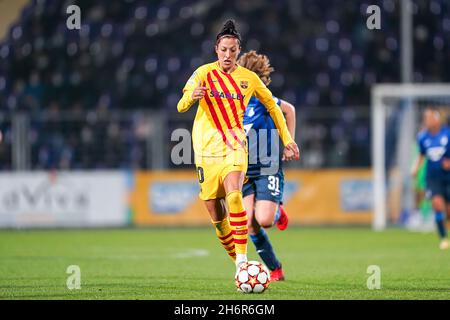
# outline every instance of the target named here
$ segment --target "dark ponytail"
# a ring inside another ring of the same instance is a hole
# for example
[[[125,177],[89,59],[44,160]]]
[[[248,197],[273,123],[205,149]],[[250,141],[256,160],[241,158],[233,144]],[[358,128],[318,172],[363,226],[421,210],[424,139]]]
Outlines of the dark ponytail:
[[[236,38],[239,42],[239,46],[241,46],[241,41],[242,41],[240,33],[236,30],[236,28],[235,24],[233,20],[229,19],[230,20],[227,20],[223,26],[222,30],[219,33],[216,38],[216,46],[220,40],[221,39],[225,37],[231,37]]]

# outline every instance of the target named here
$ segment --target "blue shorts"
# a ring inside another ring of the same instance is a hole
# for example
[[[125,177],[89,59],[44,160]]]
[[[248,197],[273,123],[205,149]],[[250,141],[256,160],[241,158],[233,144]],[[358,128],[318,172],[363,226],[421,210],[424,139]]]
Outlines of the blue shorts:
[[[247,195],[255,194],[255,200],[268,200],[274,202],[278,204],[282,203],[283,192],[284,188],[284,175],[281,169],[277,174],[273,175],[252,177],[248,178],[248,181],[244,184],[242,192],[244,197],[249,196]]]
[[[427,179],[426,184],[426,198],[431,199],[435,196],[439,195],[443,197],[446,202],[450,202],[450,181],[446,179],[442,179],[436,178],[438,179]]]

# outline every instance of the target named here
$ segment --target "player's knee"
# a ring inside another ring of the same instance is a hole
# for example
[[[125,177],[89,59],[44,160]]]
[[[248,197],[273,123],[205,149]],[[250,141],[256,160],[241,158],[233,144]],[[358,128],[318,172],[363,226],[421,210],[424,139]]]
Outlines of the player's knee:
[[[432,202],[432,207],[434,211],[443,211],[445,206],[445,203],[441,197],[433,197]]]
[[[269,216],[266,216],[262,217],[258,217],[258,219],[257,219],[260,226],[264,228],[268,228],[272,227],[274,219],[272,219],[274,218]]]
[[[228,193],[227,192],[226,199],[227,203],[229,207],[243,206],[243,199],[242,194],[239,190],[235,190]]]

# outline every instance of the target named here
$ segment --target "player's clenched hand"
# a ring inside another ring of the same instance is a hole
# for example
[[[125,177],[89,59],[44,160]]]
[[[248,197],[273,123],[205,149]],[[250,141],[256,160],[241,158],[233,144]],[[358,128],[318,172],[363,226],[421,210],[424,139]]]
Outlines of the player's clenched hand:
[[[283,161],[288,161],[294,157],[294,153],[290,150],[285,148],[283,151],[282,160]]]
[[[442,162],[442,166],[444,170],[450,170],[450,159],[448,158],[444,158]]]
[[[285,146],[285,148],[283,152],[282,160],[284,161],[299,160],[300,156],[299,148],[295,142],[293,142]]]
[[[197,87],[194,90],[192,94],[192,99],[197,101],[198,100],[202,99],[205,94],[207,90],[207,88],[201,85],[201,82],[199,82]]]

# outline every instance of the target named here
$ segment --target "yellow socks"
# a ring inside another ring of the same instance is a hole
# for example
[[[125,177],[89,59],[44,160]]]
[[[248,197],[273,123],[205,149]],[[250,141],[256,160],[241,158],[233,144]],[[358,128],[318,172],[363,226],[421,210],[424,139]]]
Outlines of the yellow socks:
[[[242,194],[239,190],[235,190],[230,192],[226,195],[226,202],[228,207],[230,219],[230,223],[232,230],[234,241],[236,256],[236,263],[237,267],[240,263],[247,261],[247,243],[248,235],[247,218],[247,214],[244,207]]]
[[[232,260],[235,261],[236,259],[235,246],[231,227],[229,222],[228,217],[220,221],[212,221],[213,226],[214,225],[216,232],[218,238],[222,245],[225,249]]]

